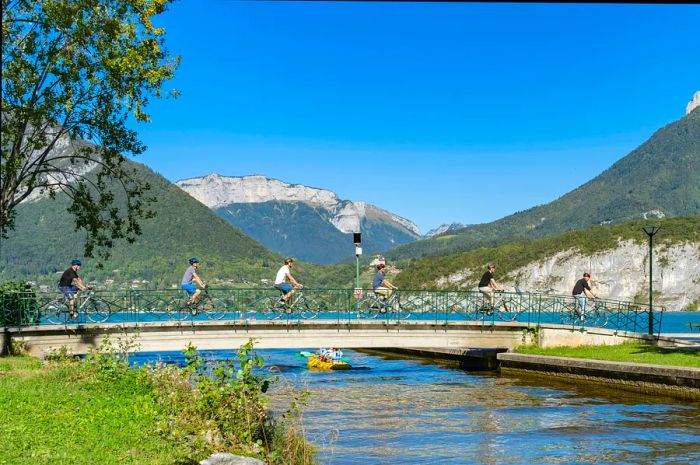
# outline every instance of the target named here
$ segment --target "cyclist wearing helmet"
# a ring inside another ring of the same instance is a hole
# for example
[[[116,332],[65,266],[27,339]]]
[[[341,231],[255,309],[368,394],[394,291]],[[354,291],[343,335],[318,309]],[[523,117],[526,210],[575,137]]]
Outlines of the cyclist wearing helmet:
[[[194,280],[201,288],[205,288],[206,286],[199,277],[196,272],[200,265],[200,260],[194,257],[189,260],[190,266],[184,274],[181,283],[181,288],[187,292],[189,297],[188,304],[194,304],[198,296],[201,292],[192,282]]]
[[[73,259],[71,262],[71,266],[63,272],[58,284],[59,289],[65,297],[69,304],[70,317],[74,319],[77,318],[77,314],[74,310],[74,306],[75,298],[79,290],[85,290],[86,287],[77,273],[81,266],[81,261],[77,259]]]

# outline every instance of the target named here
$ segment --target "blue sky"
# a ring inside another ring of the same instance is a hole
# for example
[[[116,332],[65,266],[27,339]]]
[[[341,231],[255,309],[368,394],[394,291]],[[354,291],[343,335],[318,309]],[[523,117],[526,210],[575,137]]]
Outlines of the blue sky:
[[[683,116],[686,104],[700,85],[700,9],[699,5],[405,3],[217,1],[180,0],[154,22],[166,28],[168,49],[183,58],[176,78],[165,85],[183,92],[178,99],[153,100],[150,109],[152,124],[135,126],[149,150],[135,158],[173,181],[214,173],[233,176],[256,174],[335,191],[342,199],[365,200],[414,221],[424,232],[445,222],[483,223],[555,199],[591,179],[646,140],[657,129]]]

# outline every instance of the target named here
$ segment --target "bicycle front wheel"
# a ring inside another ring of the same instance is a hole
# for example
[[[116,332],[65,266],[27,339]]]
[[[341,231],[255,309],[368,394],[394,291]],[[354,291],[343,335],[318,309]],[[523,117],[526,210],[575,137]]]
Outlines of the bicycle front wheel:
[[[217,298],[206,298],[202,303],[197,305],[197,309],[205,315],[208,319],[219,320],[223,319],[226,314],[227,307],[225,302]]]
[[[358,318],[365,318],[374,319],[378,317],[380,313],[385,313],[385,305],[377,299],[369,297],[359,301],[356,305],[356,313]]]
[[[312,319],[317,317],[320,311],[320,305],[314,300],[310,298],[303,297],[301,301],[297,302],[297,305],[296,305],[302,319]]]
[[[520,313],[512,301],[503,301],[498,305],[497,316],[501,321],[516,321]]]
[[[111,314],[111,306],[106,302],[98,300],[93,300],[87,304],[84,308],[87,319],[92,322],[97,323],[105,322],[109,318]]]

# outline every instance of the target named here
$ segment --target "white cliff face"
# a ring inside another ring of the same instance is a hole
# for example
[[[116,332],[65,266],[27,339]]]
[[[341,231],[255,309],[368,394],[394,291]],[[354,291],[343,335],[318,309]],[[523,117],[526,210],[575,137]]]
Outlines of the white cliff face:
[[[47,156],[45,160],[45,165],[53,165],[58,168],[54,171],[40,176],[42,180],[39,184],[48,184],[52,186],[48,188],[37,188],[30,193],[21,203],[37,201],[49,197],[52,192],[60,192],[66,185],[81,179],[92,170],[98,167],[98,163],[94,161],[74,163],[69,163],[65,158],[76,149],[75,144],[68,136],[64,136],[57,139],[52,150]],[[18,198],[26,192],[26,187],[20,187],[14,198]],[[43,151],[37,150],[31,155],[30,160]]]
[[[447,224],[443,224],[436,228],[430,230],[426,233],[424,237],[429,238],[450,231],[463,228],[468,225],[458,222]]]
[[[421,235],[419,228],[410,221],[362,201],[354,202],[341,200],[331,191],[300,185],[291,184],[278,180],[260,176],[226,177],[214,173],[205,177],[188,179],[175,182],[178,186],[209,208],[218,208],[237,203],[258,203],[272,201],[301,202],[327,210],[331,216],[331,223],[339,230],[344,233],[356,232],[360,230],[360,223],[363,218],[370,217],[380,218],[401,226],[417,237]]]
[[[693,111],[695,108],[700,107],[700,91],[697,91],[694,95],[693,97],[687,105],[686,110],[686,115]]]
[[[575,250],[563,251],[545,259],[526,265],[504,276],[495,275],[498,283],[508,288],[519,288],[526,291],[547,292],[564,295],[570,294],[575,283],[586,271],[591,273],[594,293],[603,298],[618,300],[633,300],[635,296],[648,295],[649,272],[648,245],[636,244],[632,241],[623,241],[616,249],[585,256]],[[700,243],[684,243],[666,247],[662,244],[654,247],[653,280],[653,289],[661,293],[655,301],[666,306],[670,310],[680,310],[700,300]],[[466,288],[474,288],[483,270],[463,270],[438,280],[438,286],[455,285]]]

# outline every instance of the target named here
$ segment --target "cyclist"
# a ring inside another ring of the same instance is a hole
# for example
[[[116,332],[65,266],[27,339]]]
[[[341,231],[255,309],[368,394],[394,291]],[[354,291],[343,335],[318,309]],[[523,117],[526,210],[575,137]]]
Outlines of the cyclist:
[[[487,271],[483,274],[479,283],[478,288],[479,292],[483,294],[487,298],[488,298],[491,310],[495,310],[495,291],[500,290],[500,288],[496,282],[494,278],[494,273],[496,268],[494,263],[489,263],[487,266]]]
[[[187,292],[189,297],[187,304],[192,306],[196,301],[201,292],[191,281],[195,281],[201,288],[205,288],[206,286],[196,272],[200,265],[200,260],[195,257],[188,260],[190,265],[184,274],[181,283],[181,288]]]
[[[384,300],[388,299],[395,289],[396,291],[398,288],[385,278],[385,263],[379,263],[376,267],[377,271],[373,279],[373,290],[375,294],[379,296]]]
[[[277,272],[273,287],[281,291],[283,295],[279,298],[281,303],[288,304],[292,296],[298,287],[300,289],[304,287],[291,275],[290,270],[294,263],[294,259],[289,257],[284,259],[284,264]],[[294,287],[286,281],[288,280],[294,285]]]
[[[583,272],[583,278],[577,281],[572,291],[572,294],[576,302],[576,312],[578,317],[585,321],[585,311],[587,303],[587,297],[596,298],[592,291],[590,284],[591,275],[587,272]]]
[[[78,292],[87,289],[77,273],[81,266],[81,261],[77,259],[73,259],[71,262],[71,266],[63,272],[58,284],[59,289],[65,297],[69,305],[69,314],[71,319],[76,319],[78,315],[74,310],[75,299]]]

